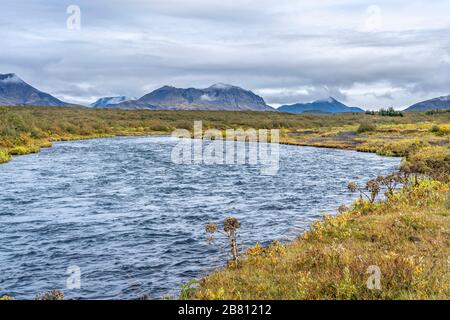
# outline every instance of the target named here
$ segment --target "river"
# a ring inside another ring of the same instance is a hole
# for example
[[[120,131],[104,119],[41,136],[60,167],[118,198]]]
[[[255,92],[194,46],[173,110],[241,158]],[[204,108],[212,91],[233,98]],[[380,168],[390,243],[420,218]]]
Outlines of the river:
[[[287,241],[293,239],[313,221],[322,217],[325,212],[334,213],[340,204],[349,204],[357,197],[346,189],[348,180],[363,182],[378,175],[390,173],[399,165],[400,159],[351,151],[280,145],[280,164],[278,175],[263,176],[258,165],[236,165],[174,164],[171,160],[171,151],[177,142],[174,138],[162,136],[145,137],[124,137],[55,143],[53,147],[36,154],[16,157],[9,163],[0,166],[0,294],[7,294],[22,299],[33,299],[37,293],[53,289],[62,289],[68,299],[134,299],[145,294],[152,298],[177,295],[180,286],[188,280],[198,278],[223,265],[226,259],[222,241],[212,244],[207,243],[204,230],[205,224],[211,222],[219,223],[232,214],[241,221],[239,245],[245,247],[259,242],[266,244],[273,240]],[[80,270],[80,290],[67,286],[67,278],[71,279]]]

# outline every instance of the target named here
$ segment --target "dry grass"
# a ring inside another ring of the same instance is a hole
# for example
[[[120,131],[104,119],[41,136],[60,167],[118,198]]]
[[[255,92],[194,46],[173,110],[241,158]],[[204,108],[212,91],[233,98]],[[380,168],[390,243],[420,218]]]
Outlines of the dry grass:
[[[292,243],[287,245],[276,243],[268,248],[264,248],[258,245],[249,249],[243,262],[236,268],[228,268],[212,274],[201,281],[200,288],[190,297],[198,299],[450,299],[449,255],[450,241],[450,209],[448,205],[449,184],[424,179],[417,185],[410,185],[385,202],[373,204],[359,200],[348,210],[334,217],[328,216],[321,222],[315,223],[309,231]],[[369,290],[366,283],[370,275],[367,272],[369,266],[378,266],[381,271],[381,290]]]

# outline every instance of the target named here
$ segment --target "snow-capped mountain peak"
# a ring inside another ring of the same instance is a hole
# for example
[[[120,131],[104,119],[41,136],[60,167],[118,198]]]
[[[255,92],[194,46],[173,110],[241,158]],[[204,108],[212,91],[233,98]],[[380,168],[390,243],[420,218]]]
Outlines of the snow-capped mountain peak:
[[[0,81],[4,84],[8,83],[17,84],[24,84],[25,82],[15,74],[14,73],[11,73],[7,74],[0,74]]]
[[[138,98],[133,97],[121,96],[116,96],[114,97],[104,97],[99,99],[95,102],[90,105],[90,106],[95,108],[100,107],[106,107],[111,105],[115,105],[120,103],[132,100],[136,100]]]
[[[231,89],[236,87],[228,84],[221,83],[218,83],[214,84],[207,89],[225,90]]]

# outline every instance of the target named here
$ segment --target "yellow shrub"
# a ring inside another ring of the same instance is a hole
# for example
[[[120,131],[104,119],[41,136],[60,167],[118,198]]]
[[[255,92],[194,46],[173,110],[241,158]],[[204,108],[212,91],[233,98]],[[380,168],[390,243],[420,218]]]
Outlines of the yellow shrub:
[[[24,155],[32,153],[36,153],[40,151],[40,147],[33,145],[29,146],[19,146],[15,147],[9,151],[9,154],[12,155]]]
[[[450,173],[450,150],[448,147],[434,146],[428,146],[420,149],[415,152],[410,153],[402,164],[402,171],[410,173],[418,173],[427,175],[435,179],[443,181],[447,181]]]
[[[0,163],[5,163],[9,161],[10,161],[11,157],[8,152],[7,152],[4,150],[0,150]]]
[[[399,140],[379,139],[373,139],[365,142],[356,147],[357,151],[368,152],[374,152],[380,155],[391,156],[405,156],[409,153],[419,149],[426,146],[428,143],[425,141],[417,139],[403,139]]]

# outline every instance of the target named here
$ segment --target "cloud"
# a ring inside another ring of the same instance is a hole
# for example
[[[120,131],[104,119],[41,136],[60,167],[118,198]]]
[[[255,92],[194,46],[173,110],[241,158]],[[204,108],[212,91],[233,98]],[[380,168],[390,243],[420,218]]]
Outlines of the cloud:
[[[0,26],[2,30],[0,58],[0,73],[15,72],[29,83],[60,98],[79,103],[88,103],[100,97],[120,95],[141,96],[152,90],[167,84],[182,87],[207,87],[213,83],[229,83],[253,90],[264,97],[268,103],[276,106],[281,104],[310,101],[331,95],[353,105],[376,108],[388,105],[400,108],[424,99],[450,94],[450,40],[448,36],[450,29],[449,2],[445,1],[387,1],[325,0],[321,1],[261,0],[222,1],[212,0],[154,0],[148,1],[122,0],[76,1],[81,9],[81,30],[66,30],[67,8],[74,1],[58,0],[16,1],[3,5],[0,14]]]
[[[22,80],[16,75],[13,74],[9,76],[2,79],[0,79],[0,82],[4,84],[16,84],[23,83],[23,80]]]

